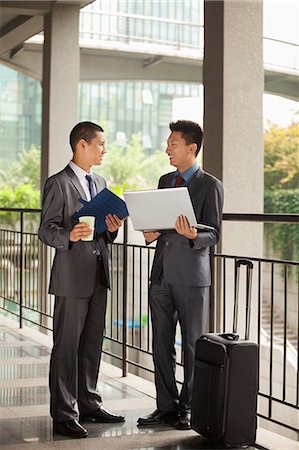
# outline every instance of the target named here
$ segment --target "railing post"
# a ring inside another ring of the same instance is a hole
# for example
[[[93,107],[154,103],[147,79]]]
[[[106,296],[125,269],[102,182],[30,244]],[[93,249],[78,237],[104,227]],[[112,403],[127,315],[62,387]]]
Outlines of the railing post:
[[[216,261],[215,254],[215,249],[213,245],[210,250],[210,255],[211,277],[210,295],[209,304],[209,332],[214,332],[215,330],[215,288],[216,290],[215,273],[216,273],[215,268]]]
[[[24,272],[24,220],[24,213],[25,212],[21,211],[20,220],[20,233],[21,231],[20,239],[20,272],[19,299],[20,306],[18,307],[20,308],[19,313],[19,327],[22,328],[23,326],[23,292],[24,276],[23,278]]]
[[[177,50],[180,50],[181,46],[180,39],[181,41],[181,24],[178,24],[177,29],[178,30],[177,33]]]
[[[294,51],[294,60],[293,65],[294,65],[293,69],[298,70],[298,52],[296,51],[296,47],[293,43]]]
[[[130,18],[128,15],[126,18],[126,35],[127,33],[126,41],[128,45],[130,42]],[[126,221],[125,224],[126,226]]]
[[[128,261],[127,254],[128,232],[128,226],[127,221],[124,222],[123,237],[123,325],[122,348],[122,375],[123,377],[127,376],[127,275]]]

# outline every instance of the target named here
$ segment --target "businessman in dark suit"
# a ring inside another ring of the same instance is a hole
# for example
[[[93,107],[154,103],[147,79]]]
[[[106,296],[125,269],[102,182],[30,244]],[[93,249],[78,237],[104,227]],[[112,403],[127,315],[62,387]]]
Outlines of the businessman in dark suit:
[[[190,417],[194,370],[195,346],[196,340],[208,329],[209,287],[211,283],[209,248],[218,242],[220,234],[223,203],[223,187],[220,181],[197,166],[196,159],[202,143],[203,134],[199,125],[193,122],[181,120],[170,124],[171,133],[168,139],[166,152],[171,163],[177,170],[162,176],[159,181],[158,188],[167,188],[187,185],[198,222],[215,227],[210,231],[200,231],[190,225],[186,217],[182,215],[177,218],[174,230],[159,232],[143,232],[148,244],[158,239],[151,274],[150,305],[153,329],[153,353],[157,399],[157,409],[147,416],[138,418],[139,425],[153,425],[169,421],[178,429],[190,429]],[[177,317],[181,327],[184,362],[184,379],[181,391],[178,392],[175,376],[175,333]]]
[[[102,127],[90,122],[81,122],[74,127],[70,134],[70,143],[73,153],[73,157],[69,164],[60,172],[52,176],[46,181],[43,198],[41,222],[38,234],[41,241],[56,249],[51,274],[49,293],[55,295],[55,301],[53,325],[53,346],[50,364],[50,391],[51,395],[50,410],[53,421],[54,432],[77,438],[86,437],[89,432],[78,422],[78,409],[81,421],[106,422],[124,422],[124,416],[112,414],[103,408],[101,396],[97,389],[97,381],[101,355],[105,318],[107,291],[109,284],[108,252],[107,243],[114,240],[122,223],[116,215],[108,214],[106,218],[107,231],[101,234],[95,234],[93,241],[82,241],[92,231],[86,223],[77,223],[73,218],[73,214],[83,206],[78,199],[83,198],[90,201],[92,197],[106,186],[105,180],[91,171],[93,165],[100,165],[107,148]]]

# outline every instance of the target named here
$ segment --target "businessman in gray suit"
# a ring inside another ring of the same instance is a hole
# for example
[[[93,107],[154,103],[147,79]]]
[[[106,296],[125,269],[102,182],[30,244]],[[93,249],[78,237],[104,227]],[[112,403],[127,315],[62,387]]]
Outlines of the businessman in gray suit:
[[[189,225],[187,218],[182,215],[178,217],[173,230],[160,232],[143,232],[147,243],[157,240],[157,244],[151,274],[150,305],[153,329],[153,353],[157,399],[157,409],[147,416],[138,418],[139,425],[153,425],[165,422],[171,423],[178,429],[190,429],[191,408],[196,340],[208,329],[209,287],[211,283],[209,248],[218,242],[220,234],[223,203],[223,187],[220,181],[197,166],[196,159],[202,143],[203,134],[199,125],[193,122],[181,120],[170,124],[171,133],[168,138],[166,152],[172,166],[176,167],[176,171],[164,175],[160,178],[158,188],[167,188],[187,185],[198,223],[202,223],[213,227],[212,231],[201,231]],[[175,333],[177,318],[180,324],[182,335],[182,346],[184,357],[184,381],[180,392],[178,392],[175,376]]]
[[[97,380],[100,363],[105,319],[107,292],[109,285],[108,251],[107,243],[114,240],[122,223],[116,215],[108,214],[106,218],[107,231],[101,234],[95,234],[94,241],[82,241],[92,231],[87,223],[78,223],[73,218],[73,214],[83,206],[78,199],[83,198],[89,201],[106,186],[105,180],[92,172],[92,165],[100,165],[107,148],[102,127],[90,122],[81,122],[74,127],[70,134],[70,143],[73,153],[72,159],[62,171],[52,176],[46,181],[43,198],[41,222],[38,234],[41,241],[56,249],[51,274],[49,293],[55,295],[55,302],[53,324],[53,339],[54,343],[51,356],[49,381],[51,398],[50,407],[54,432],[77,438],[87,437],[88,432],[78,421],[77,405],[81,422],[86,421],[111,423],[125,421],[123,416],[110,413],[102,405],[102,400],[97,388]]]

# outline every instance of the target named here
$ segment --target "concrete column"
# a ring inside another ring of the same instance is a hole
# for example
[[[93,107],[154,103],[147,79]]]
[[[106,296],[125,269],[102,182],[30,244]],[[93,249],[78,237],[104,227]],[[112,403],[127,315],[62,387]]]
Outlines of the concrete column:
[[[62,169],[71,158],[71,151],[68,141],[70,131],[78,120],[78,88],[80,67],[79,42],[79,6],[69,5],[54,5],[52,12],[45,16],[44,36],[43,71],[42,132],[42,187],[47,177]]]
[[[263,213],[263,101],[264,83],[263,58],[263,0],[254,0],[246,2],[242,0],[221,0],[213,1],[205,0],[204,13],[205,50],[204,59],[204,148],[203,162],[204,169],[223,180],[225,195],[224,212],[237,213]],[[221,249],[224,254],[261,257],[263,248],[263,226],[259,224],[227,222],[223,224]]]

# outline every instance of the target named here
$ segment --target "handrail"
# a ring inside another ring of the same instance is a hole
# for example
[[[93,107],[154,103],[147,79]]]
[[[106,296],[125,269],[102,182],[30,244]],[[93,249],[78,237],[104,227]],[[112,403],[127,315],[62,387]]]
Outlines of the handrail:
[[[182,55],[184,58],[184,50],[193,50],[194,52],[203,51],[203,41],[201,37],[198,44],[182,38],[182,34],[180,31],[180,26],[187,27],[197,28],[199,31],[204,28],[203,24],[175,19],[171,19],[155,16],[150,16],[121,12],[86,10],[80,11],[80,24],[79,35],[89,35],[89,40],[93,40],[93,36],[98,38],[105,35],[105,40],[99,40],[101,46],[105,46],[107,42],[121,42],[129,45],[133,42],[137,42],[141,40],[145,43],[162,45],[175,48],[177,50],[182,50]],[[294,70],[299,69],[299,62],[298,57],[299,43],[263,36],[264,50],[264,64],[277,67]],[[159,34],[151,32],[151,36],[147,37],[143,34],[134,33],[129,23],[130,19],[140,21],[146,21],[152,23],[171,25],[178,27],[178,31],[166,39]],[[266,54],[266,47],[267,43],[280,44],[287,46],[292,47],[292,55],[290,55],[291,63],[283,63],[273,60],[272,53],[269,59]],[[104,29],[98,26],[94,30],[89,21],[87,25],[84,25],[84,16],[106,17],[109,22],[110,17],[116,20],[123,19],[127,22],[124,30],[118,30],[118,24],[114,22],[112,27],[104,21],[105,25]],[[37,35],[31,38],[27,41],[41,43],[40,37],[43,36],[43,31]],[[80,37],[80,43],[83,44],[84,38]],[[190,57],[190,51],[185,55]],[[112,29],[116,30],[113,33]]]
[[[148,290],[150,267],[154,251],[153,247],[128,243],[127,222],[125,222],[122,242],[112,244],[111,249],[111,295],[109,304],[110,324],[107,328],[105,337],[109,345],[103,352],[118,361],[122,366],[123,375],[126,376],[129,366],[138,367],[149,372],[153,371],[146,357],[152,355],[150,344],[151,332],[147,321],[143,325],[143,312],[149,317]],[[51,325],[53,298],[47,296],[47,286],[49,274],[46,265],[54,256],[54,249],[47,248],[39,242],[37,233],[26,233],[25,228],[25,213],[40,213],[42,209],[22,208],[0,208],[0,213],[18,213],[20,217],[18,221],[19,231],[1,230],[0,262],[4,270],[0,277],[2,293],[1,309],[19,318],[20,326],[24,323],[31,323],[50,331]],[[265,367],[269,370],[268,387],[259,389],[259,395],[268,405],[258,411],[258,416],[296,432],[299,431],[287,417],[279,418],[272,405],[282,405],[292,413],[298,409],[299,387],[299,380],[294,382],[296,398],[293,402],[286,394],[287,385],[286,378],[290,341],[292,335],[289,331],[288,320],[291,313],[289,287],[289,275],[298,270],[299,262],[257,257],[249,257],[255,267],[257,312],[255,339],[260,343],[260,336],[263,331],[263,323],[262,314],[264,302],[262,295],[265,286],[270,292],[270,331],[268,335],[270,358]],[[215,329],[214,323],[215,313],[220,314],[216,321],[224,330],[229,316],[229,299],[230,289],[229,285],[231,261],[246,256],[220,253],[213,246],[211,250],[212,256],[211,263],[213,270],[213,284],[210,295],[210,330]],[[283,314],[283,334],[280,345],[283,356],[283,374],[280,381],[283,391],[282,397],[273,390],[274,376],[275,349],[277,345],[274,316],[276,303],[274,294],[277,280],[283,274],[284,293],[279,296]],[[223,221],[290,223],[299,223],[299,214],[224,213]],[[299,347],[299,331],[296,323],[295,342],[293,338],[294,349]],[[146,356],[139,362],[131,353],[132,349],[140,355]],[[265,284],[263,274],[266,267],[270,280]],[[178,359],[177,364],[181,366],[182,362]]]
[[[167,23],[172,24],[194,26],[198,28],[200,28],[204,26],[195,22],[186,21],[175,19],[171,19],[155,16],[150,16],[138,14],[121,12],[115,12],[99,10],[96,11],[94,10],[90,11],[81,11],[82,16],[89,14],[90,15],[99,15],[116,17],[131,18],[141,20],[146,20],[156,22]]]
[[[166,23],[178,25],[183,25],[195,27],[199,28],[203,28],[205,26],[202,24],[198,24],[197,22],[187,21],[175,19],[169,19],[165,17],[151,16],[139,14],[120,12],[115,12],[99,10],[95,11],[96,10],[86,11],[83,10],[79,13],[83,16],[85,15],[99,15],[115,17],[131,18],[141,20],[145,20],[155,22]],[[299,47],[298,43],[283,40],[275,38],[272,38],[264,36],[264,40],[272,41],[275,42]]]
[[[263,213],[224,213],[222,219],[232,221],[265,222],[270,222],[268,223],[276,222],[299,223],[299,214],[285,214]]]
[[[100,36],[105,35],[111,41],[115,38],[125,39],[126,44],[142,39],[153,43],[157,43],[176,47],[178,49],[184,48],[203,51],[203,41],[200,39],[198,43],[191,42],[187,39],[182,39],[182,35],[180,32],[180,27],[189,27],[195,28],[199,31],[204,28],[204,24],[200,24],[196,22],[174,19],[170,19],[165,17],[151,16],[146,15],[122,12],[116,12],[88,9],[80,12],[80,34],[88,34],[93,40],[93,36]],[[166,39],[162,38],[159,32],[157,33],[151,31],[151,38],[146,38],[145,36],[134,33],[130,24],[130,20],[137,21],[140,23],[145,22],[161,24],[176,26],[179,31]],[[291,57],[292,61],[290,64],[281,64],[271,59],[268,61],[266,55],[264,55],[264,62],[270,65],[278,66],[296,70],[299,66],[297,55],[299,44],[294,42],[289,42],[284,40],[263,36],[264,50],[267,43],[272,43],[286,45],[293,48]],[[90,24],[84,26],[84,16],[106,17],[109,22],[110,18],[117,20],[122,19],[126,21],[125,30],[118,32],[118,22],[113,22],[113,28],[116,29],[116,33],[111,32],[111,26],[104,30],[98,28],[94,29]]]
[[[43,210],[39,209],[33,208],[21,208],[3,207],[5,208],[0,207],[0,212],[10,212],[23,213],[27,212],[34,213],[39,213]]]
[[[235,221],[264,222],[271,222],[294,223],[299,223],[299,214],[271,213],[223,213],[223,220]],[[22,213],[26,212],[35,213],[40,213],[41,209],[24,208],[0,207],[0,212],[18,212]]]
[[[283,40],[274,38],[271,38],[264,36],[263,40],[271,41],[284,44],[293,46],[298,47],[299,47],[299,43],[298,45],[297,43]]]

